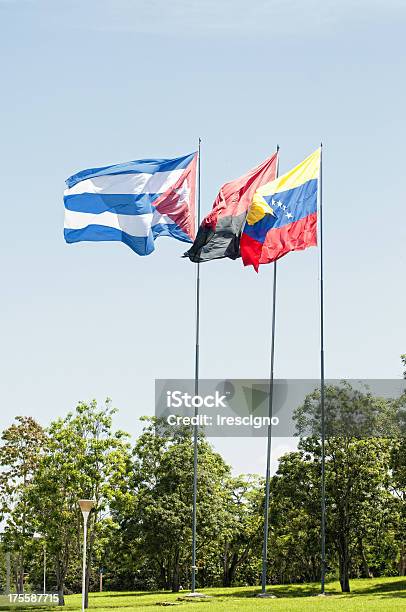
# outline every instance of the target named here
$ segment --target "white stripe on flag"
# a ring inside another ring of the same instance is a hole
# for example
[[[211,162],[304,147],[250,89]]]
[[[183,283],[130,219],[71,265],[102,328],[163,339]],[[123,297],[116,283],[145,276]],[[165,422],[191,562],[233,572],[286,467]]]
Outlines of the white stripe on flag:
[[[171,218],[166,215],[161,215],[156,209],[153,215],[152,223],[152,227],[153,226],[160,224],[168,225],[169,224],[175,224],[175,222]]]
[[[145,173],[108,175],[99,176],[81,181],[71,188],[64,191],[64,196],[76,195],[84,193],[89,193],[96,194],[100,193],[107,194],[123,194],[162,193],[176,183],[184,171],[184,169],[178,169],[166,172],[157,172],[153,174]]]
[[[141,237],[149,236],[153,214],[151,213],[136,215],[120,215],[107,211],[99,214],[85,213],[73,211],[65,209],[65,229],[82,229],[90,225],[99,225],[114,228],[123,231],[132,236]]]

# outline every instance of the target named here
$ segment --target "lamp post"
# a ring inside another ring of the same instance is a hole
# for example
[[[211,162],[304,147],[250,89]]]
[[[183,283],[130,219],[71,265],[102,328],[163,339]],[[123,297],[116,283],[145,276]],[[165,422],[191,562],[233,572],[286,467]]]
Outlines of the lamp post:
[[[35,540],[39,540],[43,539],[43,593],[45,596],[46,592],[46,544],[45,537],[39,533],[34,533],[33,537]]]
[[[82,512],[83,518],[84,527],[83,550],[83,557],[82,580],[82,612],[84,612],[85,608],[85,602],[86,580],[86,563],[87,541],[87,528],[88,518],[90,513],[92,509],[95,505],[95,501],[91,499],[80,499],[78,503]]]

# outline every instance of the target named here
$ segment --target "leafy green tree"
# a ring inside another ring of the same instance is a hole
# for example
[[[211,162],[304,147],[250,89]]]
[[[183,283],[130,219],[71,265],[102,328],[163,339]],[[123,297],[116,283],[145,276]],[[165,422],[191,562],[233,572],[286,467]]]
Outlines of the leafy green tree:
[[[108,517],[109,505],[127,470],[130,456],[127,435],[120,431],[114,432],[112,426],[112,418],[115,411],[111,406],[110,400],[106,400],[105,405],[100,408],[94,400],[88,404],[81,401],[77,406],[75,413],[69,413],[65,418],[54,421],[49,427],[47,445],[37,473],[32,483],[30,500],[36,516],[38,530],[43,534],[46,540],[49,558],[53,559],[60,605],[64,605],[64,589],[68,570],[73,557],[79,560],[82,529],[82,522],[78,502],[79,498],[90,498],[95,500],[95,509],[90,515],[89,524],[86,606],[91,567],[97,538],[104,529],[103,523]]]
[[[137,554],[139,564],[145,568],[152,567],[156,585],[160,588],[171,589],[175,592],[189,581],[191,557],[192,492],[193,476],[193,447],[190,427],[179,428],[175,431],[160,424],[154,419],[146,419],[146,427],[135,444],[133,465],[126,487],[122,490],[121,498],[115,507],[115,516],[124,532],[126,540]],[[199,572],[205,573],[205,553],[213,542],[217,541],[223,528],[227,494],[225,485],[231,472],[219,454],[214,452],[202,435],[199,440],[198,459],[197,551]]]
[[[271,507],[270,520],[271,530],[269,546],[269,562],[270,574],[268,581],[276,583],[287,583],[318,580],[320,573],[320,471],[318,463],[312,460],[311,456],[301,451],[286,454],[280,458],[277,472],[271,481]]]
[[[1,437],[0,456],[0,520],[5,520],[5,541],[8,548],[14,552],[13,559],[14,572],[17,593],[23,593],[24,586],[25,555],[33,533],[32,518],[28,502],[28,491],[39,465],[45,434],[41,426],[32,417],[17,416],[14,423],[4,431]]]
[[[398,401],[398,407],[400,415],[401,427],[401,432],[393,446],[391,460],[391,468],[393,477],[392,486],[392,491],[398,505],[400,521],[399,520],[396,538],[399,544],[399,573],[402,577],[406,575],[406,392],[404,392]],[[404,368],[406,367],[406,353],[400,357]],[[406,380],[406,369],[403,371],[403,376]]]
[[[399,544],[399,576],[406,576],[406,449],[405,438],[400,438],[393,446],[391,457],[392,483],[392,492],[398,506],[399,519],[396,538]]]
[[[243,582],[250,583],[250,578],[247,574],[247,563],[256,556],[255,566],[258,567],[262,543],[263,527],[263,491],[262,480],[255,475],[249,476],[239,476],[235,478],[230,478],[226,484],[227,502],[225,509],[225,518],[222,537],[223,543],[223,573],[222,584],[227,587],[233,585],[238,574]]]
[[[392,441],[378,436],[380,432],[392,431],[396,426],[396,410],[393,402],[373,397],[370,393],[352,389],[349,385],[344,383],[340,386],[326,386],[326,419],[328,436],[326,440],[326,483],[327,529],[328,536],[333,543],[339,559],[339,575],[342,591],[349,592],[350,584],[351,565],[360,553],[364,566],[364,572],[369,573],[366,564],[364,541],[367,536],[369,519],[372,512],[377,516],[379,509],[383,514],[393,501],[388,489],[388,480],[390,476],[390,461]],[[304,404],[296,412],[296,418],[299,434],[303,436],[298,446],[304,460],[318,463],[319,470],[321,459],[320,428],[320,395],[318,390],[306,397]]]

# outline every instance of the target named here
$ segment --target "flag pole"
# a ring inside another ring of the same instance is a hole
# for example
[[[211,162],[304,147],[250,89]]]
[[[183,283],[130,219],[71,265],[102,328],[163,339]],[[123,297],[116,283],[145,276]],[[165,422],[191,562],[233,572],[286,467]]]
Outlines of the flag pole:
[[[326,514],[325,459],[325,380],[324,357],[324,306],[323,251],[323,219],[322,196],[322,142],[320,148],[320,165],[319,188],[318,196],[319,198],[319,228],[320,250],[320,388],[321,410],[321,594],[325,595],[326,554]]]
[[[196,542],[197,520],[197,499],[198,441],[198,426],[196,422],[193,429],[193,500],[192,523],[192,555],[191,594],[196,594]],[[198,262],[196,269],[196,305],[195,356],[195,383],[194,387],[195,395],[198,395],[199,387],[199,346],[200,324],[200,262]],[[198,145],[198,178],[197,201],[197,232],[200,225],[201,207],[201,139],[199,136]],[[195,410],[195,416],[198,416],[198,409],[196,405]]]
[[[266,592],[267,572],[268,539],[269,525],[269,508],[270,486],[271,459],[272,445],[272,427],[273,405],[274,360],[275,344],[276,305],[277,271],[277,261],[273,261],[273,281],[272,304],[272,325],[271,338],[270,361],[269,395],[268,400],[268,415],[270,419],[270,424],[268,425],[267,448],[266,473],[264,523],[263,554],[262,561],[261,592],[260,596],[267,596]],[[279,145],[277,145],[277,158],[276,177],[278,177],[279,167]]]

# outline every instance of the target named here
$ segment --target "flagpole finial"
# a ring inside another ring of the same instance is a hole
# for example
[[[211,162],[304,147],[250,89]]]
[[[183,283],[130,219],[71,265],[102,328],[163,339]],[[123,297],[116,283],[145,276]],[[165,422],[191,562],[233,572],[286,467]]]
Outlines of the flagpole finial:
[[[277,144],[276,150],[278,153],[280,148],[279,144]]]
[[[321,140],[320,144],[320,148],[324,147],[323,146],[323,142]]]

